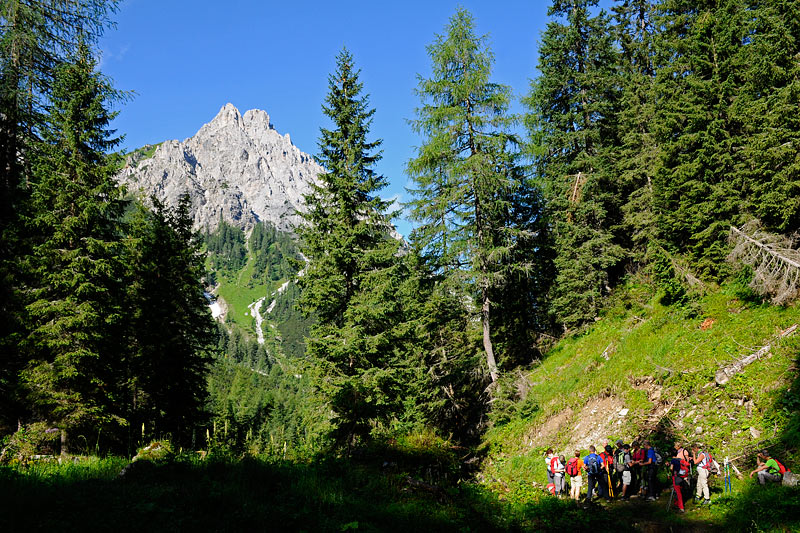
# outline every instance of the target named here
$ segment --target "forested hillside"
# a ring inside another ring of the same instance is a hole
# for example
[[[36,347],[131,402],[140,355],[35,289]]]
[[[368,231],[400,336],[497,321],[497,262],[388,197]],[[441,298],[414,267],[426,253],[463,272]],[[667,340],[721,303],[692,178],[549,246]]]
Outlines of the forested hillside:
[[[97,67],[97,39],[113,22],[117,1],[42,2],[2,0],[0,48],[0,278],[0,477],[9,489],[0,500],[35,515],[28,502],[67,487],[105,501],[90,529],[138,519],[155,528],[253,529],[269,516],[285,517],[285,529],[552,530],[593,524],[597,530],[724,529],[796,529],[797,487],[758,487],[746,477],[762,448],[797,468],[799,427],[797,336],[800,271],[800,6],[789,0],[616,0],[604,11],[595,0],[553,0],[545,33],[524,38],[540,42],[538,65],[518,65],[532,75],[520,116],[511,112],[515,89],[496,81],[491,41],[466,9],[459,8],[426,48],[430,67],[417,78],[419,105],[408,123],[419,139],[407,163],[409,236],[400,241],[392,224],[400,215],[381,194],[390,180],[379,171],[384,141],[371,132],[376,114],[355,56],[344,47],[329,76],[315,160],[322,171],[308,187],[291,233],[264,221],[239,227],[221,216],[217,225],[195,232],[192,196],[170,206],[119,185],[113,174],[154,157],[152,146],[120,156],[112,109],[126,98]],[[542,454],[548,447],[570,454],[617,440],[650,439],[665,450],[675,442],[699,441],[743,470],[730,495],[713,492],[718,505],[679,517],[643,501],[586,507],[545,495]],[[92,514],[90,497],[59,508],[71,526]],[[234,523],[212,525],[198,501],[228,509]],[[220,116],[237,124],[266,117],[225,107]],[[138,453],[139,465],[116,478],[122,463]],[[60,522],[46,510],[37,528]],[[131,486],[135,504],[118,505]],[[262,487],[266,500],[253,499],[252,486]],[[37,463],[58,458],[74,466]],[[227,155],[213,155],[223,170]]]

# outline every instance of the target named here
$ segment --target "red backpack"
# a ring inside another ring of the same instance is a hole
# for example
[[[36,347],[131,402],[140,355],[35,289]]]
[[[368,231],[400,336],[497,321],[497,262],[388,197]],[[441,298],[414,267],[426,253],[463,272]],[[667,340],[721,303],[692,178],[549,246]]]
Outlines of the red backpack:
[[[578,464],[579,458],[575,457],[571,457],[567,463],[566,468],[566,472],[568,475],[573,477],[579,475],[579,466]]]
[[[688,477],[690,473],[690,466],[689,462],[682,458],[680,460],[680,466],[677,475],[682,478]]]
[[[712,470],[713,464],[713,458],[711,454],[707,451],[701,452],[706,455],[706,457],[704,463],[702,467],[707,470]]]
[[[785,467],[781,462],[776,459],[773,458],[778,465],[779,469],[779,474],[782,475],[786,473],[788,470],[790,473],[790,470]]]
[[[607,452],[603,452],[599,455],[602,457],[604,463],[609,470],[614,464],[613,456]]]

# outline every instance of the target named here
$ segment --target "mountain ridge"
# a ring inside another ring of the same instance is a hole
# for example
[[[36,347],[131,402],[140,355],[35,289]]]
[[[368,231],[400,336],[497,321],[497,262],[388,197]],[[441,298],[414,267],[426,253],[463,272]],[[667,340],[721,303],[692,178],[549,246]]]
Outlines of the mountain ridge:
[[[226,103],[212,120],[201,127],[196,134],[182,141],[170,140],[159,143],[149,158],[137,159],[130,154],[116,177],[119,182],[146,199],[152,195],[169,206],[174,206],[183,194],[189,193],[194,229],[214,230],[222,220],[248,231],[259,221],[268,221],[282,231],[290,232],[302,221],[299,212],[303,209],[304,195],[310,193],[322,168],[307,154],[298,149],[291,141],[290,135],[277,133],[265,110],[251,109],[242,114],[232,103]]]

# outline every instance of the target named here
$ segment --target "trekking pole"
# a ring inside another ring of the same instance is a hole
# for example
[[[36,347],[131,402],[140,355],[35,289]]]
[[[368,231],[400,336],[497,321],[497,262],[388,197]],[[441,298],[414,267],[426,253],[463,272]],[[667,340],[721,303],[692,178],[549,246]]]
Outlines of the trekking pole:
[[[612,499],[614,498],[614,493],[612,483],[611,484],[610,472],[607,465],[606,466],[608,483],[609,493]]]
[[[724,462],[725,481],[725,485],[724,492],[729,494],[732,493],[732,487],[730,475],[730,464],[727,456],[726,455]]]

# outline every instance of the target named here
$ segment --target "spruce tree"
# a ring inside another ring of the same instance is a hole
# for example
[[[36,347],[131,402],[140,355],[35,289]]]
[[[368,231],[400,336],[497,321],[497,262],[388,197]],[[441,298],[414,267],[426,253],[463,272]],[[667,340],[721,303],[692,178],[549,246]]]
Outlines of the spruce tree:
[[[656,141],[653,130],[657,102],[654,89],[656,70],[654,62],[655,18],[655,3],[651,0],[620,0],[612,9],[614,13],[614,36],[620,49],[616,77],[620,87],[620,95],[617,110],[615,144],[605,144],[602,154],[604,171],[610,175],[609,182],[614,183],[618,203],[611,207],[623,214],[618,227],[612,227],[617,242],[631,252],[631,258],[637,263],[646,262],[648,246],[658,237],[653,206],[652,181],[660,163],[660,148]]]
[[[388,421],[399,409],[403,349],[399,340],[402,309],[395,293],[402,274],[402,263],[396,260],[400,243],[391,236],[387,202],[376,194],[386,185],[386,178],[376,173],[374,166],[380,158],[380,141],[369,141],[368,136],[374,109],[369,109],[368,97],[361,95],[363,87],[351,54],[345,49],[336,57],[336,71],[329,76],[329,92],[322,110],[332,123],[332,129],[321,128],[318,161],[326,171],[319,175],[319,183],[306,198],[307,211],[303,216],[307,224],[297,228],[302,252],[308,262],[299,284],[302,289],[298,304],[306,314],[314,314],[319,321],[312,327],[307,343],[307,355],[322,368],[331,405],[336,414],[334,435],[338,442],[350,446],[369,434],[374,424]]]
[[[30,401],[39,416],[66,431],[87,426],[107,427],[125,423],[120,414],[118,373],[124,347],[120,345],[122,325],[121,217],[124,207],[120,192],[112,177],[113,168],[104,154],[119,142],[108,127],[113,115],[106,110],[107,102],[117,94],[106,79],[94,69],[96,64],[87,45],[80,43],[73,62],[63,64],[56,69],[47,126],[42,131],[43,142],[39,144],[34,165],[35,177],[30,225],[35,245],[26,265],[31,275],[31,298],[27,311],[31,325],[26,344],[29,360],[24,376]]]
[[[749,2],[745,44],[739,49],[743,58],[737,63],[746,67],[742,86],[730,110],[742,126],[743,140],[741,147],[736,147],[738,179],[748,212],[761,220],[768,228],[780,233],[790,233],[800,228],[800,115],[797,111],[797,104],[800,99],[800,64],[797,60],[800,49],[800,14],[796,1]]]
[[[20,190],[32,176],[23,173],[31,168],[27,151],[38,136],[54,86],[53,82],[57,66],[69,58],[80,42],[92,45],[102,34],[105,27],[110,24],[109,17],[116,9],[119,0],[82,0],[78,2],[3,0],[0,5],[0,100],[0,223],[14,213],[15,202],[19,199]]]
[[[203,292],[204,256],[201,252],[199,237],[193,233],[189,197],[185,195],[174,209],[168,209],[155,198],[151,199],[153,207],[150,212],[141,208],[132,223],[128,246],[128,306],[131,311],[128,333],[130,352],[126,371],[130,426],[137,428],[143,423],[153,435],[169,434],[179,443],[188,443],[193,425],[202,420],[206,395],[206,384],[210,350],[215,339],[215,329]]]
[[[556,274],[551,296],[551,310],[557,321],[568,328],[596,317],[613,278],[614,271],[625,257],[625,253],[611,229],[619,224],[620,189],[604,166],[603,147],[617,145],[616,107],[618,88],[614,75],[616,59],[611,39],[610,22],[604,12],[592,17],[591,10],[598,3],[594,0],[555,0],[547,13],[553,18],[542,37],[539,64],[540,76],[532,84],[531,91],[525,102],[529,110],[526,121],[530,136],[530,149],[536,175],[542,181],[553,239]]]
[[[443,35],[439,35],[427,49],[432,62],[431,78],[421,78],[417,92],[423,103],[411,125],[423,138],[423,144],[408,165],[408,172],[414,182],[411,218],[418,224],[411,237],[433,272],[440,275],[447,290],[455,290],[470,298],[476,297],[481,320],[485,358],[492,381],[497,381],[498,369],[492,337],[492,295],[520,272],[530,272],[530,263],[514,261],[516,251],[526,246],[535,235],[513,223],[514,200],[532,193],[524,180],[517,163],[516,140],[510,132],[516,118],[508,112],[511,98],[511,88],[490,81],[493,56],[488,48],[486,36],[476,35],[473,17],[465,9],[458,9],[451,18]]]
[[[442,290],[441,277],[432,274],[418,250],[413,249],[401,259],[407,264],[407,274],[400,288],[408,322],[408,370],[404,387],[403,410],[400,420],[400,427],[406,430],[433,429],[457,442],[474,441],[482,434],[488,402],[485,372],[482,368],[485,357],[481,348],[481,330],[465,307],[460,293]]]
[[[731,223],[737,224],[742,213],[741,182],[736,171],[736,155],[743,143],[743,124],[731,108],[741,96],[742,79],[747,71],[741,50],[744,45],[747,14],[743,0],[713,0],[705,1],[665,0],[658,8],[658,24],[661,29],[656,42],[658,70],[655,87],[659,104],[655,122],[656,139],[661,147],[662,160],[653,181],[654,202],[660,232],[672,250],[689,254],[697,274],[712,278],[721,275],[728,249],[727,237]]]
[[[23,258],[31,252],[23,218],[32,209],[28,203],[33,177],[31,173],[32,156],[30,152],[38,139],[52,90],[55,69],[75,47],[79,39],[92,44],[109,23],[109,15],[116,10],[117,0],[86,0],[79,2],[32,2],[20,0],[3,0],[0,4],[0,353],[4,354],[0,368],[0,427],[5,423],[16,425],[25,417],[28,409],[19,389],[19,372],[25,364],[25,355],[20,351],[21,341],[27,334],[27,317],[24,309],[29,292],[25,287],[28,272],[22,270]]]

